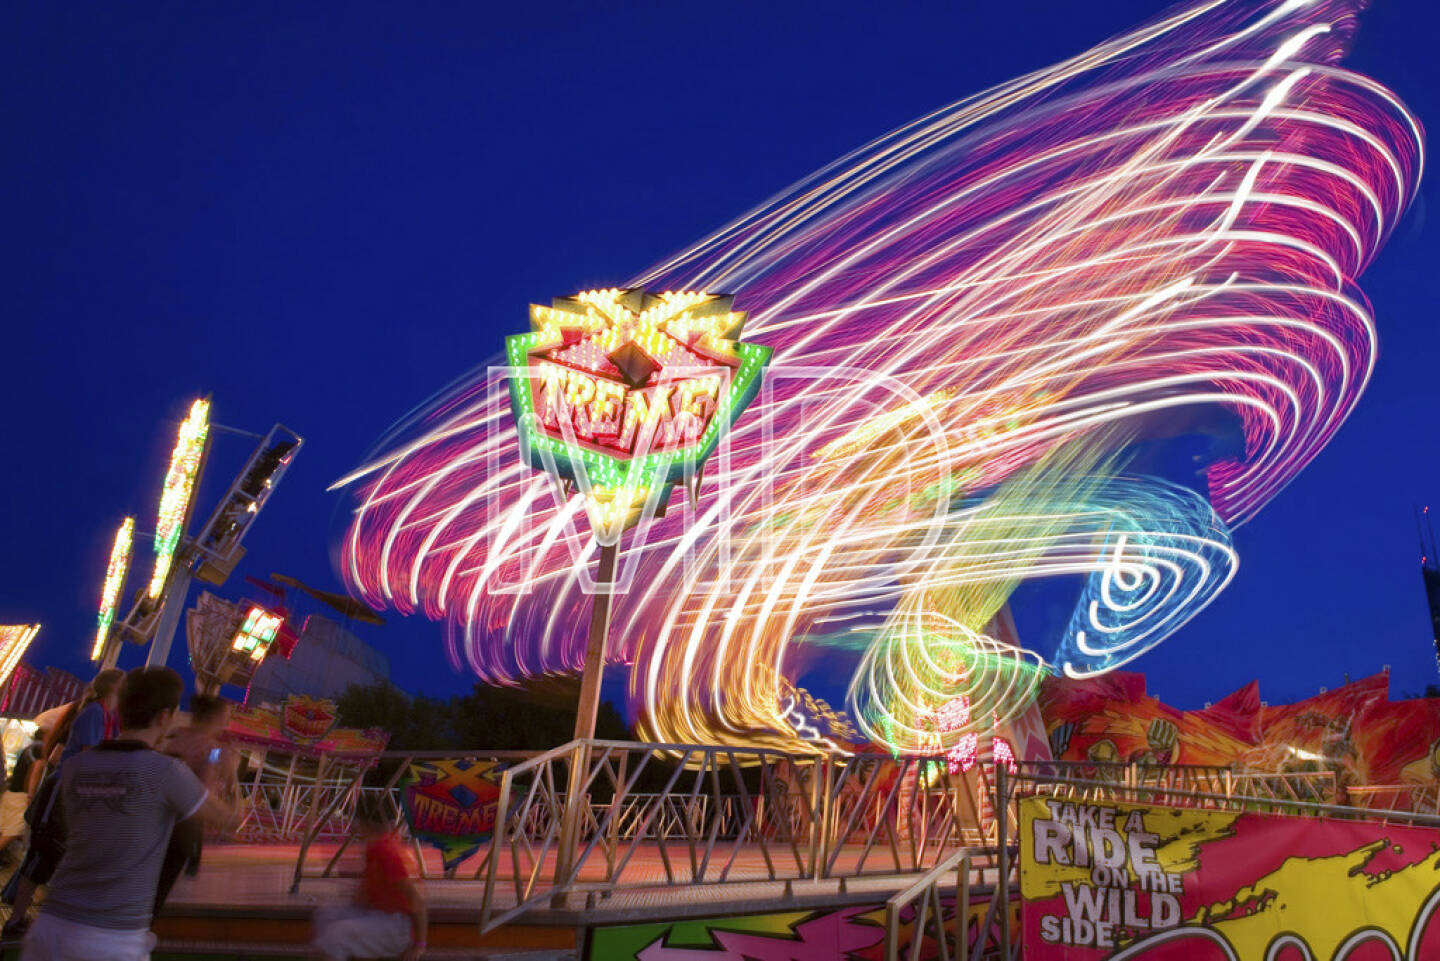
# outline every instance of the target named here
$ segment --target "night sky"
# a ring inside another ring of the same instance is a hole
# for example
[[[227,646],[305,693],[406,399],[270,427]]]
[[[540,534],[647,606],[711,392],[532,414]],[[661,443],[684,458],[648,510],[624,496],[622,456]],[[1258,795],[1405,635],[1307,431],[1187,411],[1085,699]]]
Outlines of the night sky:
[[[492,358],[505,334],[526,329],[529,302],[624,280],[866,140],[959,97],[1072,54],[1157,13],[1164,5],[1136,0],[885,3],[572,4],[8,3],[0,13],[0,301],[5,459],[0,481],[0,623],[43,622],[28,662],[89,673],[87,657],[110,539],[126,512],[150,531],[174,430],[194,396],[212,392],[217,423],[261,432],[277,419],[305,436],[307,444],[246,542],[249,554],[222,595],[244,595],[243,574],[288,573],[339,590],[330,557],[349,499],[326,491],[395,420],[456,376]],[[1134,668],[1148,672],[1152,692],[1181,707],[1197,707],[1256,677],[1273,704],[1391,666],[1396,695],[1438,681],[1411,508],[1440,500],[1439,242],[1429,216],[1431,180],[1361,285],[1373,302],[1382,340],[1378,370],[1356,413],[1320,457],[1253,522],[1236,533],[1241,571],[1216,603]],[[1434,37],[1440,17],[1430,0],[1376,0],[1348,65],[1387,83],[1425,123],[1440,116]],[[445,666],[441,624],[391,617],[387,627],[358,632],[391,655],[394,680],[407,689],[449,694],[471,683]],[[250,442],[220,433],[200,507],[207,512]],[[148,575],[149,543],[140,545],[130,591]],[[1028,639],[1048,654],[1054,638]],[[121,666],[143,660],[132,646]]]

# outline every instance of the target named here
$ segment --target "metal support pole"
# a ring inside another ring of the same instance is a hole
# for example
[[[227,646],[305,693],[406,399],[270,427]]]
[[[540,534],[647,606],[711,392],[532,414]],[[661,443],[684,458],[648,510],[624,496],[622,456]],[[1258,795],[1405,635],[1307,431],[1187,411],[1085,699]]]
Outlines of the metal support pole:
[[[835,832],[835,813],[834,808],[837,774],[837,766],[835,757],[826,756],[823,771],[820,830],[821,857],[819,878],[829,878],[830,874],[832,852],[843,840],[837,841],[833,836]]]
[[[824,789],[822,783],[824,777],[826,758],[822,755],[816,757],[810,767],[810,780],[808,812],[810,816],[809,822],[810,878],[817,881],[821,878],[821,866],[823,857],[821,836],[823,817],[821,810]]]
[[[957,961],[969,961],[969,905],[970,855],[962,856],[957,867],[956,897]],[[983,939],[979,947],[983,951]]]
[[[167,587],[164,603],[146,661],[146,667],[165,666],[193,576],[186,557],[177,559],[183,566],[174,575]]]
[[[560,843],[557,852],[554,905],[563,906],[562,886],[573,867],[581,831],[582,813],[587,806],[582,796],[589,760],[588,741],[594,737],[603,677],[604,659],[612,603],[612,591],[619,545],[618,541],[601,546],[583,671],[574,732],[576,747],[572,754]]]
[[[575,740],[588,740],[594,737],[603,677],[604,661],[612,603],[612,591],[619,543],[601,546],[595,588],[574,733]]]
[[[607,872],[605,880],[613,883],[616,879],[614,874],[620,834],[620,827],[626,801],[625,789],[629,755],[628,752],[622,752],[619,758],[615,783],[613,788],[609,814],[610,822],[608,841],[606,848]]]
[[[99,665],[101,670],[115,668],[118,661],[118,657],[123,643],[117,632],[112,632],[106,642]]]
[[[1007,772],[1004,764],[997,764],[996,769],[996,819],[998,843],[997,858],[998,875],[995,896],[999,910],[1001,959],[1010,961],[1010,906],[1009,902],[1010,886],[1010,862],[1008,848],[1009,827],[1008,820],[1008,797]]]

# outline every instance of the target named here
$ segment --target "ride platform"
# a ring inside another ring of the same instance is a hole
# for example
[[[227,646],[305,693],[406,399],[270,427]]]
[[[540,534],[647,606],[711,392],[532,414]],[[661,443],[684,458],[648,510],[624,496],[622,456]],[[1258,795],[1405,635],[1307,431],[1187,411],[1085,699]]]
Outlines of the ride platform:
[[[430,919],[426,958],[556,961],[583,957],[586,931],[598,926],[877,904],[913,881],[913,876],[888,875],[820,881],[753,881],[628,889],[602,897],[596,892],[572,892],[556,902],[547,901],[492,931],[480,933],[484,881],[469,878],[443,879],[438,855],[427,851],[425,887]],[[334,877],[317,876],[335,852],[335,846],[313,846],[306,863],[311,867],[294,894],[290,891],[300,847],[295,843],[208,845],[197,877],[181,877],[156,923],[154,961],[213,961],[218,958],[275,961],[310,959],[311,920],[317,908],[346,902],[352,897],[360,864],[359,852],[353,849],[341,857]],[[638,868],[660,880],[666,873],[658,855],[641,850]],[[4,959],[19,958],[18,944],[0,944]],[[507,883],[509,898],[500,893],[498,909],[514,906],[513,885]]]

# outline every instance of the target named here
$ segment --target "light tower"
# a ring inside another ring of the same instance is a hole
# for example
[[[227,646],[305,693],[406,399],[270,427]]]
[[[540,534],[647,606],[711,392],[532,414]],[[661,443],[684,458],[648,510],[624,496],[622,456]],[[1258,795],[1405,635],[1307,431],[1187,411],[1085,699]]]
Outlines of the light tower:
[[[91,661],[100,660],[103,655],[117,611],[120,597],[128,574],[132,551],[135,525],[133,517],[126,517],[117,531],[103,584],[98,619],[97,631],[91,654]]]
[[[151,644],[147,665],[165,665],[192,579],[222,585],[245,552],[240,544],[304,441],[298,434],[277,423],[264,436],[210,424],[210,399],[202,398],[192,404],[189,416],[180,426],[162,491],[154,537],[155,565],[150,580],[103,647],[103,666],[113,666],[118,658],[120,639]],[[186,536],[195,496],[206,463],[210,440],[216,430],[258,438],[257,445],[197,535]]]

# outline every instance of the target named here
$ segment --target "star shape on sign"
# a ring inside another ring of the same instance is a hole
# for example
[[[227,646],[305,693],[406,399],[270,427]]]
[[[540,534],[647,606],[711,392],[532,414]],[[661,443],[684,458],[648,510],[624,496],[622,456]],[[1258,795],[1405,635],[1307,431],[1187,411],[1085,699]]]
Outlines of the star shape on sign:
[[[411,765],[412,780],[411,789],[417,794],[464,808],[470,807],[477,799],[498,796],[498,785],[486,775],[504,768],[496,761],[476,761],[450,760]]]
[[[572,297],[555,298],[551,306],[531,305],[531,323],[539,339],[532,349],[566,359],[583,368],[598,371],[612,366],[633,386],[638,386],[667,365],[735,366],[739,360],[734,348],[747,314],[732,310],[732,296],[688,291],[654,293],[640,289],[609,289],[583,292]]]

